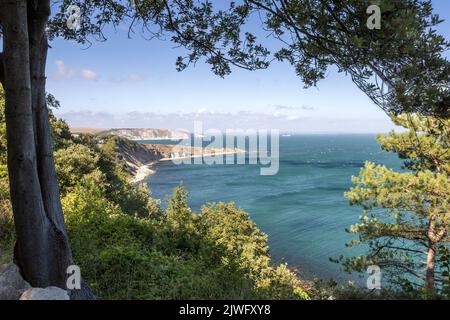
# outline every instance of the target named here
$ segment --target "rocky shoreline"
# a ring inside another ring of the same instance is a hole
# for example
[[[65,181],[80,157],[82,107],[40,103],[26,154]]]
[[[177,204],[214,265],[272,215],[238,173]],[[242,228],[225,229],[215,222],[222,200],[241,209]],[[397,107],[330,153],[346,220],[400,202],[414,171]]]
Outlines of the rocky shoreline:
[[[222,148],[182,146],[178,145],[158,144],[142,144],[122,138],[118,139],[118,151],[119,159],[124,162],[125,167],[130,176],[130,181],[136,185],[144,181],[150,176],[155,173],[154,166],[159,162],[179,160],[202,157],[207,157],[234,154],[242,154],[246,151],[235,148]]]

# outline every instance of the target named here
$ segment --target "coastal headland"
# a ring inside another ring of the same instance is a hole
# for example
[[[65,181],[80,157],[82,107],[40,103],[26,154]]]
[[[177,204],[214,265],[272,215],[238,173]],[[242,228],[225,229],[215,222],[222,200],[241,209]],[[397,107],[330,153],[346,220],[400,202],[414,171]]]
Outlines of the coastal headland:
[[[150,128],[130,128],[116,129],[94,128],[70,128],[73,135],[82,135],[89,134],[98,137],[98,143],[102,144],[104,139],[101,137],[114,137],[115,139],[118,157],[123,162],[132,182],[137,184],[143,181],[155,172],[153,167],[159,162],[193,158],[245,153],[247,151],[236,148],[223,148],[205,147],[183,146],[176,144],[146,144],[140,143],[137,141],[154,140],[178,140],[190,138],[189,133],[179,130],[158,129]]]

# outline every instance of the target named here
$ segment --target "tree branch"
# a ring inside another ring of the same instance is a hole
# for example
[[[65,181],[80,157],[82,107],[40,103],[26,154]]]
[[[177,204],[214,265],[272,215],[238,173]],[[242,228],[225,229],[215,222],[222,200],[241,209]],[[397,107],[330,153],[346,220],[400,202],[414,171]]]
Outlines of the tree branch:
[[[251,71],[255,70],[254,69],[244,64],[240,63],[228,58],[223,54],[215,48],[206,45],[201,41],[195,39],[195,37],[191,38],[187,38],[176,26],[174,21],[172,12],[169,4],[167,0],[163,0],[164,5],[167,12],[168,21],[171,28],[178,36],[188,42],[193,42],[198,46],[202,47],[214,56],[220,57],[225,61],[239,68]]]

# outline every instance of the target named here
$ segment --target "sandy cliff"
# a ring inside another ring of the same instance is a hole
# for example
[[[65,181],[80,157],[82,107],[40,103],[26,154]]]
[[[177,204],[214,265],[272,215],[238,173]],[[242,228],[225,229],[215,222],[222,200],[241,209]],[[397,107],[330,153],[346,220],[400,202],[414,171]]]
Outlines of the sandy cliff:
[[[126,138],[130,140],[149,140],[162,139],[160,140],[169,139],[187,139],[190,137],[188,132],[179,130],[158,129],[150,128],[119,128],[115,129],[110,129],[99,132],[96,134],[107,135],[113,135]]]
[[[141,144],[125,139],[118,139],[118,155],[120,160],[124,161],[127,170],[132,178],[132,181],[136,183],[143,180],[154,172],[151,168],[156,163],[160,161],[169,161],[174,159],[189,158],[205,156],[229,154],[242,153],[246,152],[242,150],[233,148],[205,148],[185,146],[158,144]]]

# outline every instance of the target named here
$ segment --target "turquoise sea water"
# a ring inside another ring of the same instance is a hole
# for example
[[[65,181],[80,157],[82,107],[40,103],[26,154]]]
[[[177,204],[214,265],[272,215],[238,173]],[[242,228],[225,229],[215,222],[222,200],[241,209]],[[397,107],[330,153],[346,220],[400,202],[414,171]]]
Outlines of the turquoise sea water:
[[[357,254],[359,250],[346,248],[344,244],[353,238],[344,231],[347,226],[358,222],[358,216],[363,213],[359,207],[350,207],[343,194],[351,187],[351,176],[358,174],[365,161],[369,160],[399,170],[402,164],[395,154],[382,152],[373,135],[293,135],[289,137],[280,137],[280,168],[278,174],[273,176],[261,176],[259,167],[254,165],[175,165],[170,162],[164,162],[157,165],[155,174],[148,179],[154,197],[162,199],[168,196],[181,180],[190,193],[189,204],[197,212],[205,202],[233,201],[240,207],[247,211],[262,231],[268,234],[271,254],[275,262],[286,262],[291,266],[297,268],[302,276],[311,279],[315,277],[326,279],[332,277],[339,280],[352,278],[340,272],[338,265],[329,261],[329,257]]]

